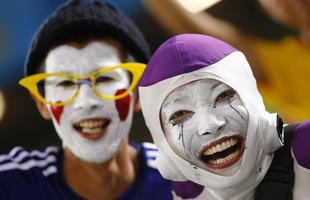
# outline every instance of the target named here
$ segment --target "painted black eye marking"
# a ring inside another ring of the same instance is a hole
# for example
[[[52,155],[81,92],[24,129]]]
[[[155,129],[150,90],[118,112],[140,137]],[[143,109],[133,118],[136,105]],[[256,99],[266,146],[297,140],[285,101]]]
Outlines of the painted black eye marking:
[[[229,106],[236,112],[237,112],[238,115],[244,120],[246,120],[244,118],[238,110],[231,105],[231,102],[229,102]]]
[[[169,123],[171,123],[173,125],[178,125],[182,124],[186,121],[190,119],[194,113],[193,111],[183,110],[179,110],[181,111],[178,111],[172,114],[169,119]]]
[[[185,149],[184,135],[183,132],[183,125],[178,126],[181,128],[181,132],[179,133],[178,140],[182,139],[183,148]]]
[[[244,120],[245,120],[243,116],[241,114],[236,108],[232,106],[233,97],[236,95],[236,91],[232,89],[228,89],[221,93],[216,97],[215,102],[213,106],[213,108],[216,108],[216,105],[219,103],[223,102],[228,101],[230,107]]]
[[[221,93],[217,96],[213,105],[213,108],[216,108],[217,104],[221,103],[222,102],[228,101],[229,103],[231,102],[233,97],[235,96],[236,92],[236,91],[232,89],[228,89]]]

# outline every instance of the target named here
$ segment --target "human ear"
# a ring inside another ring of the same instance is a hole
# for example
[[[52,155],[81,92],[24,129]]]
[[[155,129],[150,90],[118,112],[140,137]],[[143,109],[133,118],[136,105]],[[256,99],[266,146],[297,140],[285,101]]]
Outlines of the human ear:
[[[44,119],[49,120],[51,119],[51,116],[45,104],[38,100],[35,96],[31,94],[31,96],[35,102],[36,105],[41,115]]]
[[[134,95],[135,100],[134,103],[134,110],[135,112],[139,112],[141,109],[139,98],[138,90],[135,90]]]

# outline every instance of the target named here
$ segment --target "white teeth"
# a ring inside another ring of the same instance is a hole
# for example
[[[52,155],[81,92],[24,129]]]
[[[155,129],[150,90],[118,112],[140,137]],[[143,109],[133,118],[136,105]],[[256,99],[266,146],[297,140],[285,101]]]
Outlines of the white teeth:
[[[215,153],[220,152],[229,148],[232,146],[236,145],[238,141],[236,138],[232,138],[228,140],[223,142],[220,144],[218,144],[209,148],[203,152],[203,155],[211,155]]]
[[[224,142],[221,144],[222,148],[223,149],[227,149],[228,147],[226,143],[227,142]]]
[[[217,164],[222,164],[231,160],[237,157],[240,151],[238,149],[237,151],[223,158],[221,158],[214,160],[210,160],[207,162],[214,165]]]
[[[102,132],[102,125],[104,124],[104,120],[85,120],[83,121],[78,124],[80,127],[82,132],[90,134],[96,134],[100,132],[101,130]]]
[[[236,143],[237,145],[237,139],[232,139],[231,137],[230,142],[232,145],[231,146],[235,145]]]
[[[214,145],[212,148],[212,154],[216,153],[217,151],[216,147]]]
[[[228,149],[230,146],[231,146],[229,141],[226,141],[225,143]]]
[[[222,150],[221,145],[218,144],[216,147],[217,151],[220,152]]]
[[[88,121],[83,121],[79,123],[79,126],[82,128],[96,128],[101,127],[104,123],[104,121],[100,120],[94,120],[96,121],[90,120]]]
[[[91,134],[95,134],[99,133],[102,129],[100,128],[82,128],[82,132]]]

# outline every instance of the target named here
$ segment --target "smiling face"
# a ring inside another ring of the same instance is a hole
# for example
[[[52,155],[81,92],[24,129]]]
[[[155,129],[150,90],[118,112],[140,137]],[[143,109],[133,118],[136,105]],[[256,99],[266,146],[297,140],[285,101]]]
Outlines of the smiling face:
[[[70,103],[63,106],[47,106],[48,111],[52,118],[55,127],[58,134],[62,140],[64,147],[81,159],[89,162],[100,163],[109,160],[116,152],[120,144],[129,131],[131,125],[133,110],[133,93],[119,100],[103,100],[96,95],[87,81],[80,83],[80,90],[77,97]],[[114,66],[122,63],[120,50],[117,43],[113,40],[105,40],[101,41],[94,41],[87,44],[81,48],[75,48],[75,46],[63,45],[57,47],[49,52],[45,61],[45,71],[48,73],[64,72],[81,76],[89,75],[92,72],[108,66]],[[110,74],[109,80],[100,78],[98,81],[102,85],[95,86],[110,94],[119,94],[129,85],[130,79],[127,73],[120,69]],[[61,80],[59,84],[55,85],[45,84],[45,98],[53,102],[62,101],[70,92],[72,85],[68,80]],[[118,81],[109,81],[112,79]]]
[[[234,174],[240,167],[245,147],[246,133],[247,133],[248,113],[235,90],[218,81],[210,79],[204,79],[195,81],[179,87],[171,92],[165,99],[162,105],[161,112],[161,121],[164,132],[168,142],[174,151],[182,158],[201,168],[220,175],[229,176]]]

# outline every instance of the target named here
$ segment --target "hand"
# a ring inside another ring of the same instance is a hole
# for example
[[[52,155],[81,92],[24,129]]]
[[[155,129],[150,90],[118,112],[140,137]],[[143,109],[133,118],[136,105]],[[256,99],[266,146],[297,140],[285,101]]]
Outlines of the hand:
[[[300,39],[305,43],[310,44],[310,0],[258,0],[263,9],[277,22],[295,29],[298,31]]]

